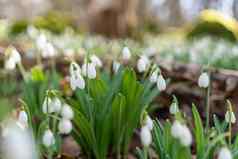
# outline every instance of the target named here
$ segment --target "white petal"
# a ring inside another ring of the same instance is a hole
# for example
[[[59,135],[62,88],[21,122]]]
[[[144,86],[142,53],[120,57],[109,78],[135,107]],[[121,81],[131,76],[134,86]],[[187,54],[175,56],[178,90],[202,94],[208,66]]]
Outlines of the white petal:
[[[125,60],[129,60],[131,57],[131,53],[128,47],[124,47],[122,51],[122,59]]]
[[[19,114],[18,118],[18,122],[25,128],[28,127],[28,117],[26,112],[24,111],[20,111]]]
[[[51,129],[50,131],[49,129],[45,131],[43,135],[42,142],[44,146],[49,147],[53,145],[54,143],[55,145],[55,139],[53,133],[52,134]]]
[[[159,75],[157,81],[157,86],[159,90],[160,91],[164,91],[166,88],[166,82],[162,75]]]
[[[147,126],[150,131],[153,129],[153,122],[151,118],[149,118],[151,117],[147,115],[146,118],[146,123],[145,121],[146,125],[144,126]]]
[[[113,72],[116,73],[117,73],[118,69],[120,68],[120,63],[116,61],[113,61]]]
[[[60,112],[62,104],[59,98],[55,97],[52,99],[52,100],[51,104],[53,108],[53,111],[57,113]]]
[[[227,147],[223,147],[223,149],[222,147],[218,154],[218,159],[232,159],[232,155],[230,151]]]
[[[146,147],[147,147],[151,144],[152,140],[151,132],[150,131],[148,127],[146,126],[145,126],[141,128],[140,136],[142,145]]]
[[[61,115],[64,119],[69,119],[69,120],[73,118],[74,114],[73,110],[72,109],[68,104],[64,104],[62,108]]]
[[[199,87],[206,88],[209,86],[209,78],[208,74],[204,72],[204,73],[201,74],[198,80],[198,83]]]
[[[155,83],[157,81],[158,77],[158,71],[157,70],[153,72],[150,77],[150,82]]]
[[[102,67],[102,61],[99,59],[100,58],[95,55],[92,55],[90,58],[92,63],[96,66],[101,67]]]

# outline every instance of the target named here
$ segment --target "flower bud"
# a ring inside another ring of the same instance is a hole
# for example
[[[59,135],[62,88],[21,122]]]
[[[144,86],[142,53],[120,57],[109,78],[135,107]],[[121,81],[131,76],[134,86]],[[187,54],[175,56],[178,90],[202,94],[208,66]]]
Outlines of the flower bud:
[[[137,64],[137,68],[140,73],[145,71],[147,68],[149,64],[149,59],[145,56],[140,56],[142,57],[138,60]]]
[[[153,122],[149,115],[147,115],[145,119],[145,126],[147,126],[150,131],[153,129]]]
[[[160,91],[164,91],[166,88],[166,82],[162,75],[159,75],[157,81],[157,86],[159,90]]]
[[[128,47],[124,47],[122,51],[122,59],[126,61],[130,60],[131,56],[131,53]]]
[[[71,120],[73,118],[74,114],[73,110],[72,109],[68,104],[64,104],[61,111],[61,115],[64,119],[68,119]]]
[[[152,73],[150,77],[150,82],[155,83],[156,83],[156,82],[158,78],[158,70],[156,70],[153,72]]]
[[[203,88],[207,88],[209,85],[209,77],[207,73],[205,72],[201,74],[198,80],[198,83],[199,87]]]
[[[53,134],[51,130],[49,129],[45,131],[43,135],[42,142],[45,147],[49,147],[55,144],[55,139]]]
[[[51,113],[55,112],[54,111],[54,108],[52,106],[52,101],[49,97],[45,97],[42,107],[42,110],[44,114]]]
[[[96,69],[94,64],[92,63],[88,63],[88,65],[86,64],[85,63],[82,67],[82,74],[90,79],[92,79],[96,78]]]
[[[69,134],[71,132],[72,128],[72,124],[70,120],[66,119],[61,119],[63,120],[60,120],[58,127],[60,133],[63,134]]]
[[[72,75],[70,78],[70,85],[72,90],[76,90],[76,88],[83,89],[85,88],[85,82],[83,78],[80,74],[76,74],[78,75]]]
[[[232,155],[230,151],[227,147],[223,147],[223,149],[222,147],[218,154],[218,159],[232,159]]]
[[[225,115],[225,120],[228,124],[230,121],[233,125],[236,121],[236,118],[234,112],[230,111],[227,111]]]
[[[171,106],[170,104],[170,110],[169,108],[170,114],[174,115],[179,112],[178,106],[176,102],[172,102]]]
[[[102,67],[103,63],[102,65],[102,62],[98,56],[94,55],[93,54],[90,58],[91,61],[95,66]]]
[[[113,61],[113,72],[116,73],[118,72],[116,71],[118,71],[120,67],[120,63],[116,61]]]
[[[141,142],[143,146],[147,147],[151,144],[152,140],[151,132],[150,131],[148,127],[146,126],[145,126],[141,128],[140,135]]]
[[[56,97],[54,97],[51,102],[51,106],[53,107],[52,110],[53,108],[53,112],[59,113],[61,109],[62,104],[61,103],[60,99]]]

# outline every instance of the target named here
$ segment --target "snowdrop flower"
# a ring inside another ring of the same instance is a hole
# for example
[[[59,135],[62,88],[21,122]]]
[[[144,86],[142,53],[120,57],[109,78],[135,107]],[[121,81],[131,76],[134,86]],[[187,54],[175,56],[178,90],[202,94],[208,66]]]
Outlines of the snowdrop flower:
[[[40,34],[38,38],[37,36],[36,43],[36,45],[39,50],[43,50],[45,47],[47,43],[47,40],[45,35],[44,34]]]
[[[29,37],[33,39],[37,36],[38,32],[38,30],[32,25],[31,25],[27,27],[27,33]]]
[[[171,129],[171,133],[174,138],[178,139],[183,146],[190,146],[192,143],[192,136],[190,131],[187,126],[182,124],[178,121],[175,121],[172,126]]]
[[[228,124],[230,122],[234,124],[236,122],[236,118],[234,112],[230,111],[227,111],[225,115],[225,119]]]
[[[51,43],[47,42],[45,45],[44,49],[42,51],[42,57],[47,58],[48,57],[52,57],[56,56],[56,51],[54,47]]]
[[[198,83],[199,87],[203,88],[207,88],[209,85],[209,77],[207,73],[205,72],[201,74],[198,80]]]
[[[64,119],[68,119],[71,120],[73,118],[74,114],[73,110],[72,109],[68,104],[64,104],[61,111],[61,115]]]
[[[118,72],[116,71],[118,71],[120,67],[120,63],[116,61],[113,61],[113,72],[116,73]]]
[[[23,131],[15,124],[11,123],[7,125],[8,131],[8,133],[4,136],[3,137],[1,141],[1,157],[3,157],[5,159],[37,159],[37,156],[35,143],[31,135],[31,131],[30,133],[29,130]]]
[[[139,72],[144,72],[147,68],[149,64],[149,59],[145,56],[140,56],[142,57],[138,60],[137,64],[137,68]]]
[[[176,102],[172,102],[172,105],[171,103],[169,110],[171,115],[172,114],[174,115],[179,112],[178,106]]]
[[[4,68],[7,70],[14,70],[16,68],[16,64],[13,58],[10,58],[6,60],[5,63]]]
[[[45,147],[49,147],[55,144],[55,139],[53,134],[51,130],[49,129],[45,131],[42,138],[42,142]]]
[[[98,56],[94,55],[93,54],[90,58],[91,61],[95,66],[102,67],[102,62]]]
[[[42,107],[42,110],[44,114],[51,113],[55,112],[54,111],[54,108],[52,106],[52,101],[49,97],[45,97]]]
[[[190,146],[192,143],[192,137],[191,133],[189,129],[186,125],[183,125],[183,133],[180,137],[180,141],[183,146]]]
[[[62,104],[59,98],[55,97],[51,100],[51,106],[53,110],[53,112],[57,112],[56,113],[60,112]]]
[[[21,125],[24,129],[28,127],[28,117],[26,112],[24,111],[20,111],[18,117],[18,121],[20,125],[21,123]]]
[[[83,89],[85,88],[85,82],[82,76],[80,75],[82,74],[78,74],[70,76],[70,85],[72,90],[76,90],[76,88]]]
[[[154,71],[153,71],[150,77],[150,82],[155,83],[156,83],[156,82],[158,78],[158,74],[159,70],[157,69]]]
[[[21,56],[19,52],[14,48],[12,48],[12,50],[10,54],[10,58],[12,58],[16,64],[21,62]]]
[[[147,126],[150,131],[153,129],[153,122],[149,115],[147,115],[145,119],[145,126]]]
[[[83,64],[82,69],[82,73],[83,75],[89,77],[87,78],[92,79],[96,78],[96,69],[94,64],[92,63],[88,63],[88,66],[87,64]]]
[[[126,61],[130,60],[131,56],[131,53],[128,47],[124,47],[122,51],[122,59]]]
[[[166,88],[166,82],[162,75],[159,75],[157,81],[157,86],[159,90],[160,91],[164,91]]]
[[[232,155],[230,151],[227,147],[223,147],[223,149],[222,147],[218,154],[218,159],[232,159]]]
[[[60,120],[58,127],[60,133],[63,134],[69,134],[71,132],[72,128],[72,124],[70,120],[66,119],[61,119],[63,120]]]
[[[70,73],[71,76],[76,74],[80,74],[81,72],[80,66],[75,62],[71,62],[70,67],[70,71],[69,69]]]
[[[147,147],[151,144],[152,140],[151,132],[150,131],[148,127],[146,126],[145,126],[141,128],[140,135],[141,142],[143,146]]]

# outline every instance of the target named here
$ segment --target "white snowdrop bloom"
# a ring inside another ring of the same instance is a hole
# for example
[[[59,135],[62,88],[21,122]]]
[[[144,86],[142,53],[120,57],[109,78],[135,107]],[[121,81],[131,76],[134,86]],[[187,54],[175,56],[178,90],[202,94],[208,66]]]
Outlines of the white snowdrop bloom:
[[[166,82],[162,75],[159,75],[157,81],[157,86],[159,90],[160,91],[164,91],[166,88]]]
[[[180,138],[180,143],[184,146],[190,146],[192,143],[192,135],[189,129],[186,125],[183,125],[183,132],[180,137],[179,140]]]
[[[42,57],[47,58],[48,57],[52,57],[56,56],[56,52],[57,53],[55,48],[54,47],[51,43],[47,42],[43,50],[42,51]]]
[[[102,67],[103,63],[102,65],[102,62],[98,56],[94,55],[93,54],[90,58],[91,61],[95,66]]]
[[[69,120],[73,119],[74,115],[74,113],[72,109],[68,104],[64,104],[61,111],[61,116],[65,119],[69,119]]]
[[[80,75],[82,74],[74,74],[76,75],[71,75],[70,78],[70,85],[72,90],[76,90],[76,88],[83,89],[85,88],[85,82],[82,76]]]
[[[143,72],[147,69],[149,64],[149,60],[148,57],[144,56],[141,56],[137,63],[137,68],[139,72]]]
[[[151,132],[150,131],[148,127],[146,126],[145,126],[141,128],[140,135],[141,142],[143,146],[147,147],[151,144],[152,140]]]
[[[70,120],[66,119],[61,119],[63,120],[60,120],[58,127],[60,133],[63,134],[69,134],[71,132],[72,128],[72,124]]]
[[[12,48],[12,50],[10,54],[10,58],[12,58],[13,59],[15,63],[17,63],[21,62],[21,56],[19,52],[14,48]]]
[[[122,50],[122,59],[126,61],[129,60],[130,60],[131,56],[131,53],[128,47],[124,47]]]
[[[93,63],[89,63],[87,64],[83,64],[82,69],[82,73],[83,75],[89,77],[87,78],[92,79],[96,78],[96,69],[94,64]]]
[[[171,128],[171,133],[173,137],[179,139],[180,137],[181,135],[182,137],[183,129],[183,125],[178,121],[174,121],[174,122]]]
[[[172,105],[171,103],[169,110],[171,115],[172,114],[174,115],[179,112],[178,106],[176,102],[172,102]]]
[[[227,111],[225,115],[225,119],[228,124],[230,122],[234,124],[236,122],[236,118],[234,112]]]
[[[56,113],[60,112],[62,105],[62,104],[59,98],[55,97],[51,100],[51,105],[54,113],[55,111]]]
[[[10,58],[6,60],[4,64],[4,68],[7,70],[14,70],[16,68],[16,64],[13,58]]]
[[[145,126],[147,126],[150,131],[153,129],[153,122],[149,115],[147,115],[145,119]]]
[[[209,86],[209,77],[207,73],[205,72],[204,72],[199,76],[198,83],[199,87],[206,88]]]
[[[36,148],[35,143],[31,135],[31,131],[30,133],[29,130],[25,130],[23,131],[15,124],[11,123],[7,125],[8,129],[8,133],[1,139],[1,157],[3,157],[5,159],[37,159],[38,157],[36,152]]]
[[[157,70],[153,71],[150,77],[150,82],[155,83],[156,83],[156,82],[158,78],[158,70],[156,69]]]
[[[34,39],[37,35],[38,34],[38,30],[32,25],[31,25],[27,27],[27,34],[30,38]]]
[[[218,154],[218,159],[232,159],[232,155],[230,151],[227,147],[222,147],[224,148],[221,148]]]
[[[49,129],[45,131],[42,138],[42,142],[45,147],[49,147],[55,144],[55,139],[53,134],[51,130]]]
[[[52,107],[52,102],[51,98],[47,97],[45,97],[42,107],[42,109],[43,113],[47,114],[48,113],[53,113],[54,111],[54,107]]]
[[[20,111],[18,117],[18,122],[25,128],[29,127],[28,126],[28,117],[26,112],[24,111]]]
[[[76,74],[80,74],[81,72],[80,66],[75,62],[71,62],[70,67],[70,71],[69,69],[70,73],[71,76]]]
[[[112,67],[114,73],[118,73],[116,72],[118,71],[120,67],[120,63],[116,61],[113,61],[113,67],[112,65],[113,69]]]
[[[191,133],[189,129],[186,125],[181,124],[179,121],[175,121],[172,126],[171,129],[171,133],[174,138],[179,139],[180,143],[184,146],[190,146],[192,143],[192,137]]]
[[[43,34],[41,34],[37,37],[36,41],[36,45],[39,50],[43,50],[45,47],[47,43],[47,39],[45,35]]]

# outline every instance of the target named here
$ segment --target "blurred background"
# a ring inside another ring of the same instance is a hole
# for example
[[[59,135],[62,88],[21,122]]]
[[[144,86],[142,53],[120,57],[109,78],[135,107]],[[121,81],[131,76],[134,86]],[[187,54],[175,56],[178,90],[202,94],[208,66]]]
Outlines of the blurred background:
[[[166,31],[169,29],[183,26],[194,22],[199,16],[201,12],[206,9],[214,9],[222,13],[227,16],[238,18],[238,0],[0,0],[0,19],[5,19],[13,21],[18,21],[22,20],[36,23],[40,23],[39,16],[48,16],[48,18],[52,18],[54,16],[56,23],[70,22],[73,26],[82,31],[88,31],[102,34],[113,37],[129,36],[133,34],[133,32],[143,29],[143,31]]]

